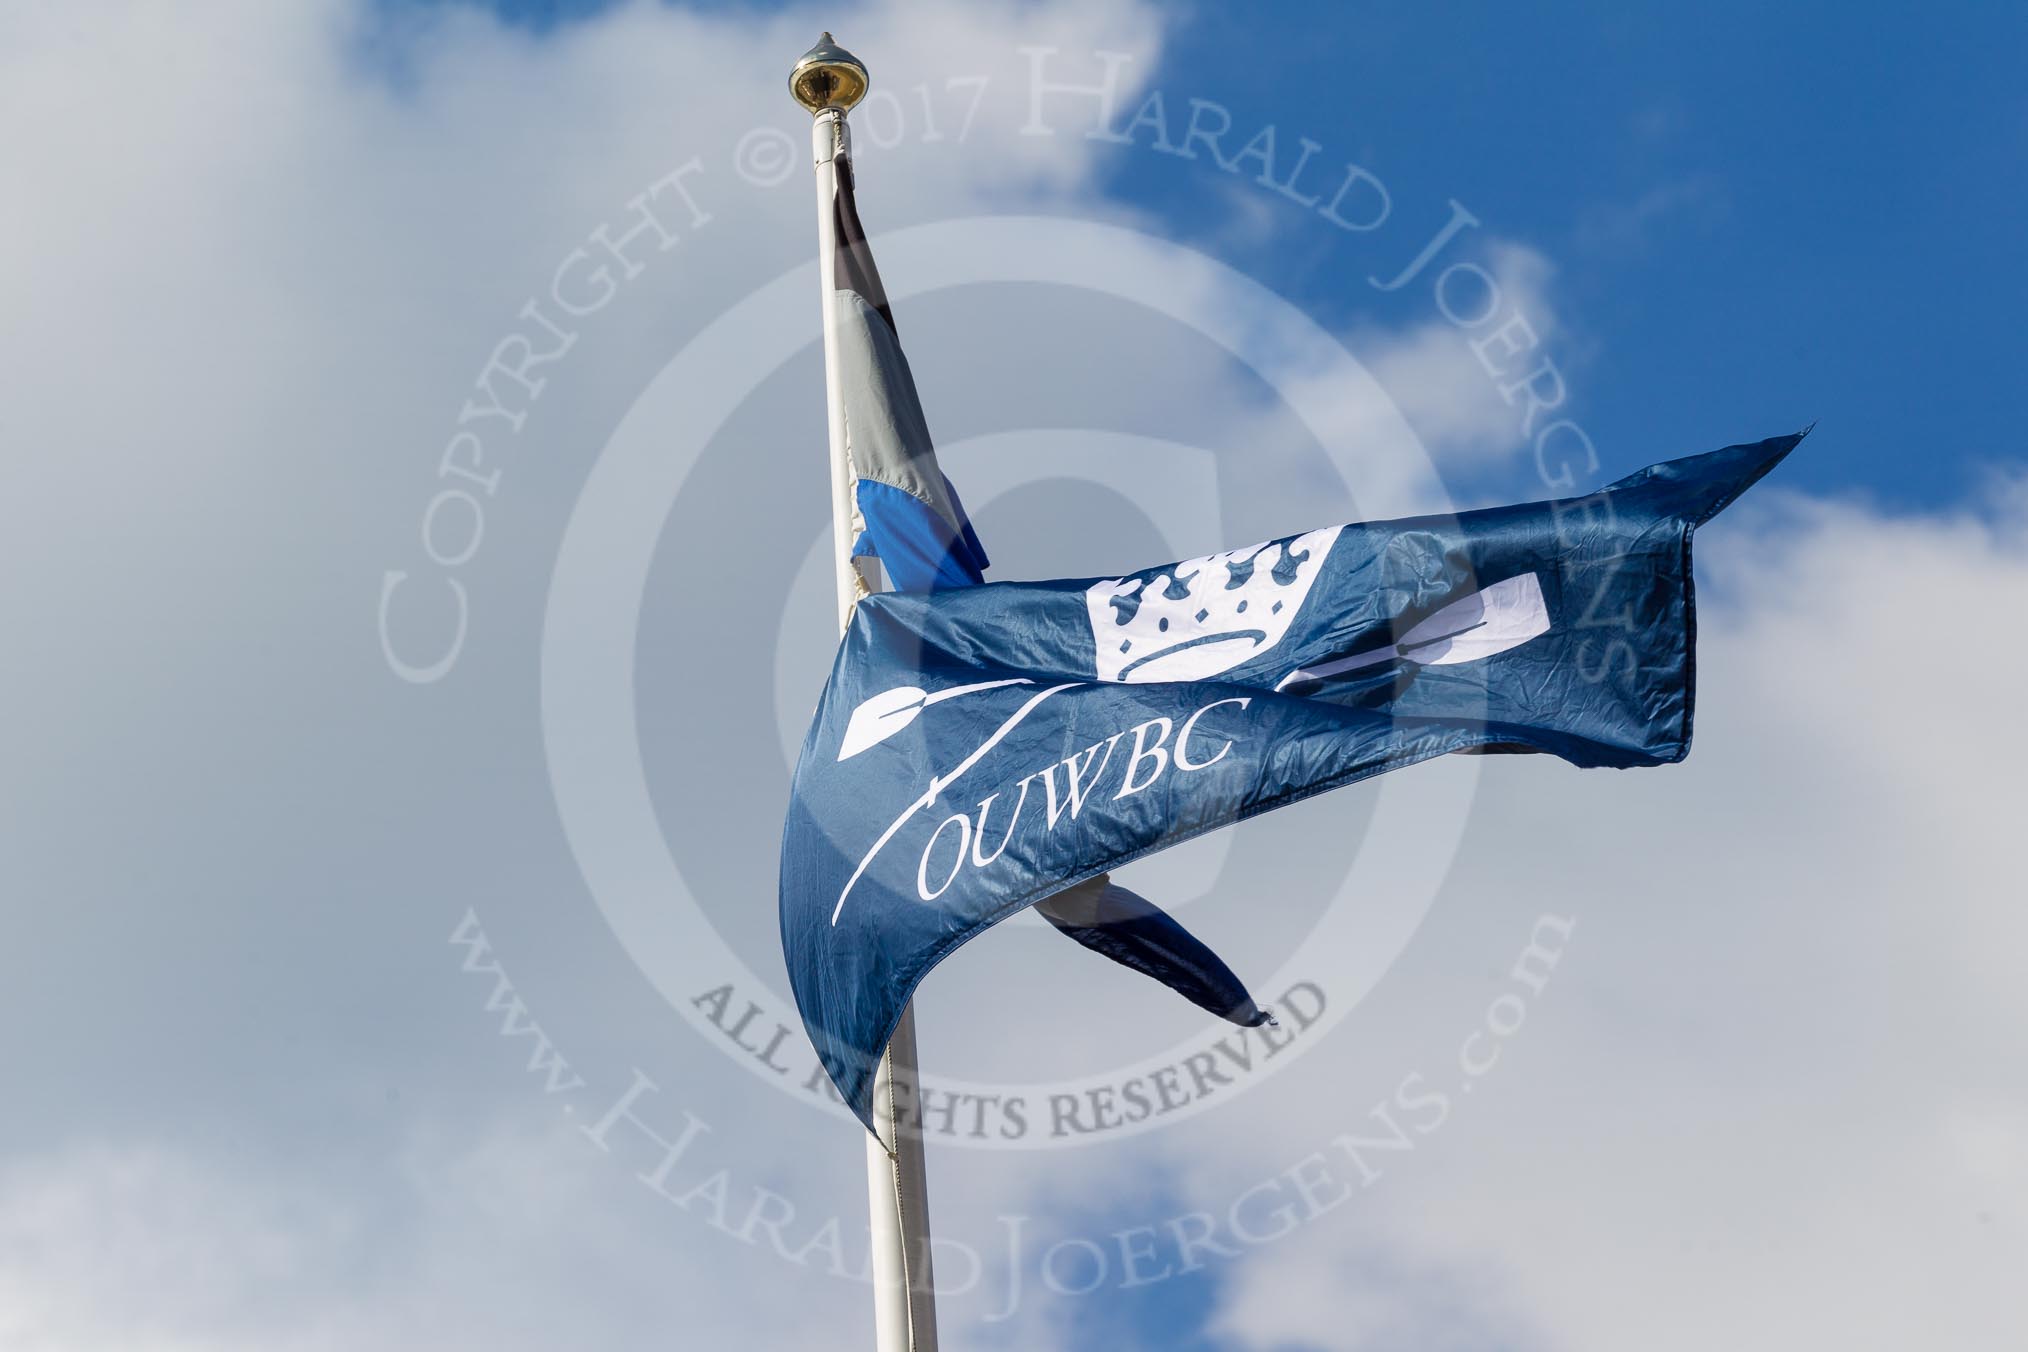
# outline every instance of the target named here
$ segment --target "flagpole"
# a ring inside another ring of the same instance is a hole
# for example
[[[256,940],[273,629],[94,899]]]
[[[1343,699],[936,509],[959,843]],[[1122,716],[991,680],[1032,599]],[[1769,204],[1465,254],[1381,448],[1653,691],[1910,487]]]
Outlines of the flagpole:
[[[877,1069],[873,1095],[876,1134],[865,1137],[877,1352],[936,1352],[937,1342],[923,1144],[919,1127],[909,1122],[906,1106],[914,1101],[917,1070],[912,1008],[906,1008]],[[813,116],[813,155],[817,204],[820,282],[830,469],[833,548],[839,625],[846,628],[866,582],[851,555],[853,503],[834,324],[837,158],[850,146],[846,115],[864,96],[869,82],[865,67],[824,33],[819,43],[800,59],[790,75],[790,92]]]

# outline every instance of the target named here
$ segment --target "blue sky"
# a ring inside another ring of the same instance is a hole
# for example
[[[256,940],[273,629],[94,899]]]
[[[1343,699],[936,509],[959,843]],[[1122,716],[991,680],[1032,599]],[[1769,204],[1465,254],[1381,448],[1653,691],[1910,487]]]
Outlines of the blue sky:
[[[2021,459],[2026,394],[2012,371],[2011,317],[2028,281],[2014,228],[2025,203],[2017,166],[2028,157],[2028,107],[2018,79],[2028,15],[1978,4],[1858,14],[1843,5],[1446,7],[1398,4],[1234,13],[1201,5],[1169,56],[1178,81],[1232,89],[1230,103],[1299,108],[1309,125],[1340,128],[1377,147],[1373,167],[1410,197],[1453,197],[1559,260],[1597,361],[1581,374],[1584,403],[1612,460],[1628,468],[1657,452],[1820,418],[1827,437],[1796,469],[1810,488],[1859,487],[1892,498],[1932,503],[1962,495],[1984,461]],[[1288,286],[1356,309],[1367,297],[1331,285],[1329,265],[1289,277]],[[1621,231],[1586,224],[1640,213],[1643,202],[1658,209]]]
[[[1577,401],[1609,474],[1698,446],[1820,420],[1826,433],[1792,469],[1799,485],[1933,507],[1978,492],[1990,468],[2028,459],[2028,393],[2014,370],[2014,316],[2028,289],[2016,226],[2028,202],[2017,167],[2028,159],[2028,105],[2018,80],[2028,15],[2005,6],[1955,5],[1863,16],[1836,4],[1558,7],[1200,3],[1175,6],[1155,86],[1167,91],[1179,129],[1189,96],[1226,104],[1241,140],[1268,122],[1281,132],[1285,166],[1295,136],[1314,135],[1380,174],[1400,202],[1432,206],[1457,197],[1491,229],[1534,246],[1556,262],[1578,326]],[[1388,319],[1389,301],[1359,280],[1381,260],[1352,239],[1321,249],[1307,235],[1243,247],[1194,236],[1324,318]],[[1099,170],[1110,191],[1192,238],[1210,168],[1124,154]],[[499,14],[542,35],[611,9],[606,0],[500,0]],[[705,11],[768,12],[778,7],[710,4]]]
[[[5,738],[0,1043],[15,1111],[0,1118],[0,1344],[65,1352],[860,1345],[870,1304],[853,1271],[866,1198],[858,1129],[698,1011],[720,976],[788,1026],[773,890],[788,771],[834,648],[809,188],[787,66],[828,25],[911,114],[917,83],[990,75],[969,146],[856,114],[861,196],[933,429],[1002,575],[1096,576],[1393,509],[1544,496],[1518,420],[1424,286],[1375,290],[1460,202],[1482,223],[1457,246],[1540,331],[1608,479],[1655,460],[1818,424],[1809,443],[1698,539],[1698,744],[1684,765],[1616,775],[1524,757],[1456,757],[1312,800],[1136,863],[1126,881],[1177,911],[1271,1001],[1299,977],[1328,988],[1340,1023],[1230,1097],[1139,1136],[931,1150],[947,1348],[1255,1352],[2013,1349],[2028,1318],[2028,1086],[2021,1081],[2020,672],[2028,663],[2028,383],[2019,378],[2028,16],[2001,7],[1244,5],[1112,0],[880,0],[812,7],[452,0],[110,1],[0,8],[0,358]],[[1205,1033],[1195,1011],[1016,920],[952,956],[919,993],[928,1071],[1008,1091],[1045,1123],[1050,1089],[1156,1063]],[[1195,97],[1231,115],[1234,145],[1272,124],[1283,166],[1303,136],[1385,180],[1387,225],[1358,236],[1207,163],[1023,126],[1030,41],[1092,77],[1096,50],[1130,53],[1128,112],[1157,89],[1178,132]],[[1040,1282],[1053,1241],[1154,1245],[1159,1266],[1201,1231],[1230,1252],[1163,1280],[1067,1295]],[[1571,920],[1569,949],[1487,1077],[1459,1068],[1546,916]],[[1445,1105],[1328,1206],[1299,1202],[1414,1084]],[[647,1125],[708,1124],[661,1192],[639,1124],[586,1136],[639,1074]],[[656,184],[673,242],[621,237]],[[607,492],[615,464],[651,471],[633,495]]]

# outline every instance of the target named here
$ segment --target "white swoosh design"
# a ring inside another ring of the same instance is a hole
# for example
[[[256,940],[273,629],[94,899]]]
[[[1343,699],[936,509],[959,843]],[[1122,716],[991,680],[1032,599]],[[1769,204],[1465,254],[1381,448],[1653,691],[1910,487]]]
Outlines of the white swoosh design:
[[[1319,680],[1404,657],[1422,666],[1451,665],[1480,660],[1519,646],[1550,631],[1552,626],[1538,575],[1529,573],[1495,583],[1441,608],[1408,631],[1395,643],[1286,674],[1274,687],[1278,693],[1297,683]]]
[[[1011,678],[944,689],[933,694],[912,686],[895,687],[863,700],[850,716],[837,755],[839,762],[848,759],[895,735],[908,726],[925,710],[950,699],[1016,684],[1034,684],[1029,678]]]
[[[933,778],[928,787],[880,836],[860,862],[841,892],[831,918],[832,927],[836,925],[847,897],[874,858],[914,815],[934,802],[941,792],[965,773],[1043,702],[1055,694],[1086,682],[1069,682],[1048,688],[1034,695],[1006,720],[978,747],[947,774]]]

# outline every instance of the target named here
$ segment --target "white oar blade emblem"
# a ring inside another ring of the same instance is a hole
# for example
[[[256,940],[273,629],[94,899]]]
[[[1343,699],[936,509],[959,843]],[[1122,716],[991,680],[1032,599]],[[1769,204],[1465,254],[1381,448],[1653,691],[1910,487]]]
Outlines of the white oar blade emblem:
[[[1480,660],[1514,648],[1550,631],[1552,626],[1537,574],[1530,573],[1496,583],[1448,604],[1416,624],[1396,643],[1288,673],[1275,687],[1279,691],[1302,682],[1318,680],[1401,658],[1422,665],[1448,665]]]
[[[1399,643],[1403,655],[1422,665],[1445,665],[1483,659],[1518,646],[1551,630],[1550,620],[1537,575],[1531,573],[1491,585],[1436,612],[1412,628]]]
[[[1033,684],[1028,678],[1014,678],[951,688],[931,694],[912,686],[896,687],[870,697],[862,702],[850,715],[837,757],[842,762],[899,733],[913,722],[924,708],[958,696],[1020,684]]]

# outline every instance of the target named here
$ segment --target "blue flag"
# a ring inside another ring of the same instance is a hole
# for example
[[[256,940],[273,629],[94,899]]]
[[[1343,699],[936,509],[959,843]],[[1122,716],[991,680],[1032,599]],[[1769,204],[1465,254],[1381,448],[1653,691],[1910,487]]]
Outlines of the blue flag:
[[[862,602],[840,649],[793,778],[779,886],[787,968],[807,1031],[845,1100],[867,1121],[871,1071],[915,985],[954,948],[1026,906],[1151,851],[1336,786],[1452,752],[1539,752],[1585,767],[1644,767],[1682,760],[1692,733],[1695,622],[1690,549],[1693,532],[1773,467],[1802,439],[1801,433],[1652,466],[1585,497],[1394,522],[1339,526],[1116,578],[995,584],[923,594],[884,594]]]
[[[849,158],[839,156],[835,198],[834,311],[839,382],[858,531],[852,553],[879,559],[896,591],[919,592],[980,584],[989,562],[953,485],[938,464],[928,425],[858,213]],[[1100,876],[1079,888],[1036,902],[1038,911],[1062,932],[1095,952],[1162,982],[1200,1006],[1245,1027],[1268,1021],[1231,969],[1172,917],[1151,902]]]

